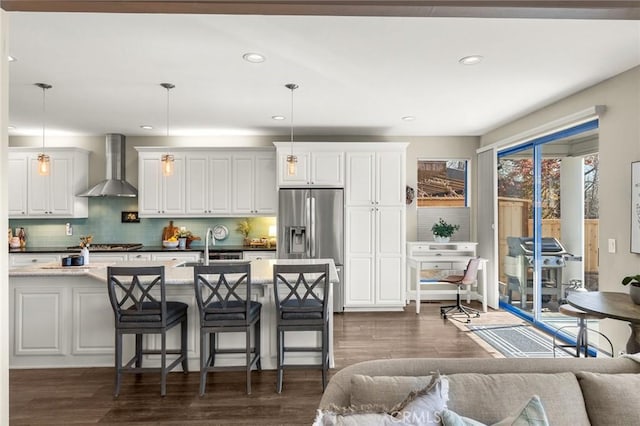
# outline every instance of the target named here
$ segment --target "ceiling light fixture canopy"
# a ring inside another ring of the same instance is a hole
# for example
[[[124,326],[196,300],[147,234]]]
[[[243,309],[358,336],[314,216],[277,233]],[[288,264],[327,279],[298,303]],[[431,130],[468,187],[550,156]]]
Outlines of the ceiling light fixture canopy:
[[[35,87],[36,86],[42,89],[42,152],[38,155],[37,160],[38,164],[37,166],[39,175],[44,176],[48,176],[50,172],[50,157],[44,153],[45,147],[45,139],[46,117],[46,90],[51,89],[52,85],[45,83],[35,83]]]
[[[251,63],[261,63],[265,61],[266,59],[264,55],[257,53],[254,52],[244,53],[243,58],[244,60]]]
[[[169,176],[173,175],[174,171],[174,167],[175,159],[172,154],[167,153],[167,154],[162,155],[161,159],[162,171],[164,176]],[[170,124],[169,119],[170,115],[169,100],[169,93],[171,89],[175,88],[175,85],[168,83],[161,83],[160,85],[167,90],[166,116],[166,133],[167,139],[169,136],[169,130]]]
[[[288,170],[288,175],[293,176],[296,174],[297,161],[297,157],[293,153],[293,145],[294,135],[293,130],[294,114],[293,93],[299,86],[293,83],[289,83],[284,86],[291,91],[291,100],[290,123],[290,136],[291,150],[290,155],[287,156]]]
[[[459,63],[463,65],[475,65],[479,63],[483,60],[483,56],[479,55],[470,55],[459,59]]]

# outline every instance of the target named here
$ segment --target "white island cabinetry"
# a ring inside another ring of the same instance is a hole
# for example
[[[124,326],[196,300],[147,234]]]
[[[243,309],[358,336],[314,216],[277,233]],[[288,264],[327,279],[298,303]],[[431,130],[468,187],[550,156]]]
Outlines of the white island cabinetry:
[[[59,263],[35,264],[27,266],[11,268],[9,272],[10,322],[9,366],[14,368],[94,367],[113,366],[114,348],[114,320],[106,286],[106,267],[114,263],[101,263],[92,261],[88,267],[58,267]],[[276,330],[272,280],[274,263],[330,263],[330,281],[336,283],[339,277],[331,259],[303,260],[272,260],[252,260],[252,298],[262,304],[261,325],[261,359],[263,369],[274,369],[276,365]],[[197,371],[199,363],[199,320],[193,285],[193,267],[176,267],[182,260],[159,260],[148,262],[120,262],[116,266],[149,266],[165,265],[167,300],[180,301],[189,304],[188,319],[188,358],[191,371]],[[301,347],[312,347],[317,345],[319,337],[316,332],[302,332],[290,337],[294,345]],[[220,338],[219,343],[221,348],[241,347],[245,342],[241,335],[231,334]],[[222,365],[243,365],[244,354],[225,354],[219,358]],[[293,361],[302,364],[319,363],[320,356],[316,353],[302,353],[293,357]],[[167,347],[179,348],[179,327],[169,331]],[[135,339],[125,339],[123,358],[133,356]],[[147,346],[158,348],[161,342],[155,335],[144,336]],[[158,365],[157,356],[144,360],[147,366]]]

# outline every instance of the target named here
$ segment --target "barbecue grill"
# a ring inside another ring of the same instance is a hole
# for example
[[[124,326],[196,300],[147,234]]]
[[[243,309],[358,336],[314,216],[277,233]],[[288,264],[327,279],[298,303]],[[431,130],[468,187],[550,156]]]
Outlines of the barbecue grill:
[[[532,293],[533,284],[534,240],[530,237],[507,237],[508,253],[505,259],[505,273],[508,279],[508,291],[509,303],[512,303],[512,293],[515,289],[520,295],[520,305],[523,309],[527,309],[527,295]],[[542,292],[543,298],[548,299],[554,296],[558,302],[563,298],[562,273],[568,259],[573,257],[555,237],[543,237],[541,243],[541,260]]]

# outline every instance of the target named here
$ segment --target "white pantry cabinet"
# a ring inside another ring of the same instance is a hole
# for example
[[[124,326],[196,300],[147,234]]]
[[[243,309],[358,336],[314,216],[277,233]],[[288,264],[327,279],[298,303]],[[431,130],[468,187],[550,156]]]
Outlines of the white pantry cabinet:
[[[185,155],[173,152],[174,160],[174,173],[170,176],[164,176],[161,167],[161,157],[167,151],[159,151],[155,152],[139,152],[138,202],[139,217],[160,217],[185,215],[185,169],[184,165]]]
[[[248,151],[233,155],[233,170],[232,213],[242,215],[275,215],[277,210],[277,194],[275,172],[276,160],[274,150]]]
[[[230,152],[194,152],[186,154],[186,214],[203,216],[216,215],[227,215],[231,213],[231,198],[232,156]]]
[[[406,226],[405,188],[406,182],[405,173],[406,149],[407,143],[363,143],[356,146],[348,144],[346,155],[345,208],[345,311],[364,310],[401,310],[405,305],[404,287]]]
[[[38,164],[37,157],[42,150],[37,148],[9,148],[8,163],[8,170],[11,181],[9,188],[9,218],[88,218],[88,200],[84,197],[79,197],[75,195],[87,189],[88,183],[88,151],[74,148],[49,148],[44,151],[50,158],[50,173],[46,176],[39,175],[37,168]]]
[[[290,143],[274,142],[277,148],[278,166],[278,187],[314,186],[323,187],[344,187],[344,151],[339,144],[325,143],[315,143],[303,142],[294,144],[294,154],[297,158],[295,175],[289,175],[288,170],[287,156],[291,154],[291,148]]]
[[[405,185],[406,179],[405,152],[367,152],[347,152],[346,157],[347,182],[345,190],[345,205],[350,206],[389,205],[401,205],[405,203]]]

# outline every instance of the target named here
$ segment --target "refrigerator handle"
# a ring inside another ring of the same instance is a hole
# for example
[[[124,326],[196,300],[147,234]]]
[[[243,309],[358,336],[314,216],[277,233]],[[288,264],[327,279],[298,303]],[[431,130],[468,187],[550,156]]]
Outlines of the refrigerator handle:
[[[305,201],[306,223],[306,227],[307,231],[312,231],[307,234],[306,242],[305,240],[306,246],[306,253],[307,257],[311,257],[310,250],[310,244],[313,237],[312,227],[311,220],[311,197],[307,196]]]
[[[315,197],[311,197],[311,228],[310,255],[311,259],[316,257],[316,201]]]

